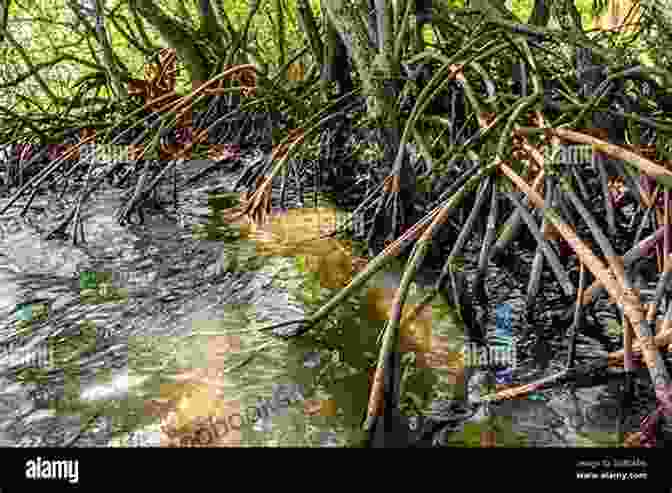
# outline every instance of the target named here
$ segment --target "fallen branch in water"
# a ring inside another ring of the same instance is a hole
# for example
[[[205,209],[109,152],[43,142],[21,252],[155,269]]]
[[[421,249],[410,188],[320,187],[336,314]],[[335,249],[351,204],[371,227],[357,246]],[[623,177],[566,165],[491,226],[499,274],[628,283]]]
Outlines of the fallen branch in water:
[[[614,378],[619,378],[622,374],[609,369],[608,361],[603,358],[592,362],[566,369],[551,375],[530,383],[505,389],[482,397],[480,401],[487,402],[494,402],[526,397],[530,393],[546,389],[556,385],[572,383],[575,388],[588,387],[593,387]]]

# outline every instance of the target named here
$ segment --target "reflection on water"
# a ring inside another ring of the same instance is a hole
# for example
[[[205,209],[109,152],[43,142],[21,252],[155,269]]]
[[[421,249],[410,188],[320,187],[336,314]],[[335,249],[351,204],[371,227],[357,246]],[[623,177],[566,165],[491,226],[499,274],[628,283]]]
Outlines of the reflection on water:
[[[336,289],[346,286],[351,280],[353,272],[353,256],[351,246],[343,241],[328,236],[334,234],[340,225],[338,221],[344,219],[344,215],[331,208],[319,207],[308,209],[292,209],[278,212],[272,215],[269,222],[261,226],[250,224],[243,226],[243,237],[251,239],[255,242],[258,255],[265,256],[289,256],[297,258],[304,272],[318,273],[321,288]]]
[[[243,335],[234,343],[230,340],[204,342],[209,349],[197,368],[183,363],[183,369],[173,375],[170,382],[162,384],[148,406],[161,422],[159,435],[163,444],[169,446],[308,445],[346,444],[360,439],[361,418],[368,398],[368,377],[378,349],[376,340],[394,293],[395,274],[373,281],[363,300],[354,299],[345,304],[333,326],[318,330],[306,340],[280,344],[253,357],[240,372],[227,373],[227,359],[234,361],[251,346],[262,346],[270,341],[263,334]],[[288,259],[278,263],[276,281],[305,301],[307,292],[319,291],[311,300],[321,302],[351,280],[353,271],[352,250],[349,244],[325,236],[335,233],[340,215],[335,210],[323,207],[318,209],[274,211],[265,224],[258,226],[239,221],[239,242],[251,243],[258,256]],[[447,336],[432,335],[432,305],[411,318],[407,308],[403,330],[403,350],[417,354],[418,367],[441,367],[448,370],[449,386],[459,379],[459,348],[450,347]],[[427,382],[409,386],[427,394]],[[291,383],[274,383],[269,390],[268,382],[277,382],[273,375]],[[207,230],[208,238],[218,233],[211,228]],[[211,356],[220,347],[220,360]],[[302,390],[286,391],[298,384]],[[193,365],[196,361],[192,355],[186,359]],[[231,224],[221,224],[218,228],[229,229]],[[225,248],[224,255],[231,255],[230,248]],[[381,281],[389,286],[376,287]],[[442,316],[435,311],[435,319]]]
[[[161,419],[161,439],[164,446],[241,446],[240,423],[236,423],[236,418],[239,422],[241,407],[239,401],[227,399],[226,390],[226,378],[224,374],[224,365],[226,353],[239,352],[241,348],[240,338],[228,336],[212,336],[207,344],[204,366],[175,375],[173,382],[161,385],[159,397],[148,401],[148,412],[155,412]]]
[[[333,208],[275,210],[261,226],[231,220],[230,209],[237,206],[235,194],[188,196],[179,207],[192,212],[183,228],[168,220],[149,217],[147,227],[120,228],[110,218],[120,198],[110,191],[93,204],[85,221],[88,244],[75,248],[61,242],[43,242],[29,227],[5,234],[1,248],[8,261],[0,267],[0,302],[3,315],[14,313],[0,330],[2,373],[0,392],[0,440],[32,445],[123,446],[338,446],[359,444],[372,371],[377,361],[379,336],[387,319],[399,279],[398,266],[377,276],[336,310],[334,316],[299,339],[281,340],[255,329],[270,322],[296,318],[310,312],[351,281],[353,273],[363,267],[351,243],[331,237],[346,218]],[[403,411],[410,415],[429,412],[433,401],[463,397],[465,377],[461,325],[453,311],[438,298],[420,310],[415,310],[424,293],[422,286],[414,283],[402,316],[401,349],[405,354]],[[510,443],[518,424],[511,416],[538,413],[543,416],[545,403],[528,403],[526,409],[502,409],[489,437]],[[34,364],[9,358],[9,342],[23,349],[47,348],[47,363]],[[473,422],[452,438],[455,445],[471,445],[485,421]],[[31,242],[29,254],[16,244],[26,245]],[[20,393],[10,380],[21,382]]]
[[[233,399],[236,375],[227,378],[225,369],[212,358],[206,358],[206,366],[176,377],[177,383],[162,387],[162,442],[168,445],[219,446],[239,446],[245,441],[250,445],[314,445],[321,441],[334,442],[334,429],[339,429],[338,402],[328,391],[315,383],[320,370],[341,366],[323,357],[324,351],[305,351],[291,343],[259,354],[236,377],[243,380],[246,388],[241,399]],[[301,289],[301,274],[296,271],[295,257],[303,267],[320,275],[320,288],[335,289],[348,283],[352,273],[351,252],[334,238],[319,238],[335,231],[337,214],[333,209],[322,208],[315,210],[296,210],[276,211],[263,226],[259,226],[239,221],[238,241],[251,243],[258,257],[287,257],[280,264],[278,282],[288,289],[292,284]],[[296,384],[274,384],[267,390],[271,370],[284,380],[288,377]],[[229,344],[221,353],[239,353],[246,344],[240,340],[235,344]],[[276,361],[272,370],[262,360],[269,358]],[[278,371],[282,366],[294,367],[296,371]],[[209,227],[208,238],[218,234]],[[229,230],[230,224],[220,224],[220,229]],[[208,343],[211,354],[217,344]],[[252,388],[261,386],[255,397]],[[222,255],[231,255],[230,250],[226,248]],[[354,368],[348,368],[348,374],[358,371]],[[265,338],[257,334],[259,342]]]

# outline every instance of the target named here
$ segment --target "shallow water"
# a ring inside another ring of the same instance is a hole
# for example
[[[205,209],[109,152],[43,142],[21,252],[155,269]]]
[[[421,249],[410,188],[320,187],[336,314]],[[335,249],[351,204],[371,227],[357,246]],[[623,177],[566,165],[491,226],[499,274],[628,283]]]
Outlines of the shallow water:
[[[42,241],[39,236],[56,224],[62,204],[52,203],[46,223],[3,219],[2,272],[2,390],[1,426],[3,443],[27,446],[181,445],[198,443],[233,446],[268,445],[346,445],[357,435],[366,399],[367,371],[339,359],[339,351],[328,342],[286,341],[256,330],[259,326],[305,315],[307,301],[316,302],[347,280],[347,271],[336,275],[324,266],[347,262],[347,250],[330,238],[317,243],[307,241],[316,234],[334,230],[336,217],[328,208],[302,217],[291,210],[265,229],[225,224],[220,213],[227,204],[227,195],[208,195],[203,189],[181,197],[177,220],[159,215],[149,216],[144,226],[119,227],[112,215],[121,202],[116,189],[100,191],[85,212],[86,245],[74,247],[60,240]],[[33,322],[21,322],[17,304],[33,305]],[[210,178],[210,188],[230,187],[234,176]],[[93,288],[87,284],[85,273],[95,272]],[[38,320],[38,306],[44,306],[46,317]]]
[[[274,211],[270,224],[260,228],[227,220],[225,210],[235,205],[235,196],[228,192],[236,175],[219,173],[196,183],[190,192],[181,193],[176,213],[150,215],[143,226],[119,226],[112,215],[120,203],[118,189],[104,189],[85,210],[86,244],[76,248],[61,240],[43,241],[39,235],[53,227],[64,207],[56,201],[37,202],[47,212],[48,223],[38,222],[32,212],[28,220],[1,219],[0,308],[4,322],[0,328],[0,441],[11,446],[340,446],[360,444],[372,366],[377,362],[377,340],[400,276],[394,269],[376,276],[359,296],[353,296],[325,323],[298,339],[280,339],[258,329],[266,324],[304,317],[352,279],[352,245],[332,238],[314,240],[318,235],[333,232],[346,218],[327,206],[316,211]],[[575,401],[565,392],[546,393],[543,398],[494,406],[490,414],[498,418],[496,443],[511,446],[590,446],[611,443],[616,422],[601,396],[614,394],[609,388],[580,391]],[[402,408],[407,414],[428,413],[437,402],[455,397],[463,374],[461,326],[454,314],[438,301],[402,328],[402,344],[412,361],[407,366]],[[488,420],[481,411],[448,439],[452,446],[481,446]],[[33,323],[20,323],[15,307],[24,302],[33,303]],[[521,289],[512,285],[500,302],[510,302],[517,317]],[[414,284],[408,303],[413,306],[421,297],[422,287]],[[587,409],[593,409],[607,420],[584,418]],[[93,289],[83,272],[97,272]],[[38,306],[44,307],[43,319],[38,320]]]

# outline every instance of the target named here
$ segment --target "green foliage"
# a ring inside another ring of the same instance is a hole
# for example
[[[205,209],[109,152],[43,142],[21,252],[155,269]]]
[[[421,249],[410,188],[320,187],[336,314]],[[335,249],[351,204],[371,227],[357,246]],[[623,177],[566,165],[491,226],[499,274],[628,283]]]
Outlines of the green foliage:
[[[8,28],[29,54],[35,65],[65,57],[53,67],[41,69],[39,73],[45,78],[52,92],[58,97],[67,98],[73,93],[74,80],[100,71],[101,47],[84,28],[84,21],[79,21],[68,5],[69,0],[27,0],[11,3]],[[130,77],[143,78],[144,55],[116,28],[110,17],[114,17],[123,30],[138,35],[128,2],[118,1],[106,7],[112,13],[105,24],[112,49],[128,68]],[[265,0],[254,17],[248,39],[252,47],[257,49],[260,61],[277,68],[280,58],[280,50],[277,5],[276,0]],[[37,105],[51,111],[55,110],[35,79],[29,76],[24,78],[17,88],[3,90],[4,101],[10,108],[14,107],[21,113],[34,111]],[[282,10],[284,39],[283,44],[288,58],[307,44],[299,29],[296,17],[296,0],[279,0]],[[163,11],[183,28],[198,29],[202,28],[196,2],[176,2],[165,0],[156,0]],[[17,49],[6,41],[0,48],[0,83],[14,80],[18,74],[26,74],[26,70]],[[225,12],[235,29],[241,30],[250,8],[248,0],[224,0]],[[532,0],[508,2],[514,15],[525,22],[528,18],[533,6]],[[577,0],[576,5],[582,19],[584,29],[590,29],[592,17],[592,0]],[[192,87],[189,73],[178,65],[177,92],[184,93]],[[152,26],[142,21],[149,40],[156,47],[166,47],[160,35]],[[653,63],[667,56],[666,51],[651,45],[649,61]],[[319,0],[309,0],[311,8],[319,22],[321,12]],[[434,34],[430,26],[425,25],[423,35],[426,42],[434,42]],[[107,86],[96,90],[87,96],[110,97]],[[450,7],[456,9],[464,8],[464,0],[449,0]],[[16,97],[17,91],[29,98]],[[93,26],[94,20],[87,17],[86,21]]]
[[[68,7],[68,0],[36,0],[27,2],[11,2],[8,29],[29,54],[35,65],[66,57],[53,68],[39,70],[51,89],[57,96],[66,98],[73,92],[74,80],[100,71],[101,55],[100,45],[84,29],[84,25]],[[262,59],[274,65],[278,63],[279,56],[274,2],[265,1],[253,21],[249,38],[262,55]],[[109,19],[105,24],[112,49],[128,68],[130,77],[142,79],[145,56],[134,47]],[[195,2],[171,2],[160,0],[157,5],[177,22],[193,29],[200,29],[200,17]],[[289,55],[306,46],[303,36],[298,30],[296,18],[296,0],[283,0],[286,42],[286,49]],[[16,48],[5,42],[0,48],[0,83],[13,80],[26,71]],[[247,0],[225,0],[226,13],[235,29],[241,31],[249,10]],[[123,29],[137,35],[137,30],[127,2],[120,1],[108,6]],[[33,78],[29,77],[21,82],[18,92],[28,95],[35,103],[43,106],[49,102]],[[3,91],[4,97],[2,103],[26,113],[35,109],[33,104],[14,97],[14,90]],[[191,89],[191,80],[186,70],[180,68],[179,62],[176,86],[178,93],[184,93]],[[143,21],[143,26],[151,43],[158,47],[167,47],[157,30]],[[319,2],[311,0],[310,5],[315,15],[319,16]],[[110,97],[109,90],[105,87],[98,92],[100,97]],[[91,25],[95,24],[95,19],[86,18]]]

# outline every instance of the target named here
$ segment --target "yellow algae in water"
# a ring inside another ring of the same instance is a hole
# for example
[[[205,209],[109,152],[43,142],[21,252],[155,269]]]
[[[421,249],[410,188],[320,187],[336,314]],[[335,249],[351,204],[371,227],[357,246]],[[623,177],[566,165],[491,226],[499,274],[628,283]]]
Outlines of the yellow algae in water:
[[[431,350],[432,334],[432,309],[431,305],[424,307],[416,313],[417,304],[405,303],[402,312],[400,332],[401,351],[406,352],[413,351],[425,353]],[[367,290],[365,306],[367,315],[370,320],[387,321],[390,317],[396,289],[388,288],[372,287]]]
[[[352,280],[353,268],[351,251],[342,246],[338,240],[332,239],[320,240],[325,250],[323,255],[308,254],[301,256],[304,260],[303,265],[307,271],[318,273],[321,287],[331,289],[336,289],[344,287]]]
[[[223,398],[217,386],[206,383],[185,382],[181,384],[172,385],[165,388],[171,395],[163,397],[169,399],[178,397],[177,401],[165,415],[161,421],[161,427],[162,433],[161,442],[163,446],[174,447],[192,446],[201,447],[240,446],[241,440],[241,407],[239,401],[228,401]]]
[[[241,418],[239,401],[227,399],[226,390],[228,380],[223,372],[230,354],[241,351],[241,340],[237,336],[223,335],[204,337],[202,351],[180,372],[172,377],[172,382],[161,384],[158,397],[148,402],[147,407],[150,412],[161,417],[161,442],[163,446],[192,446],[201,447],[240,446],[241,436],[240,432]]]
[[[251,224],[246,225],[243,229],[243,236],[257,242],[259,253],[263,255],[281,255],[312,254],[319,255],[325,252],[325,240],[320,241],[320,237],[332,233],[336,230],[338,213],[335,209],[324,207],[316,208],[294,209],[274,211],[263,225]]]
[[[264,256],[286,256],[303,257],[305,266],[309,271],[319,273],[321,286],[327,288],[335,289],[346,286],[352,278],[352,257],[351,248],[348,243],[326,236],[335,232],[341,215],[336,209],[325,207],[294,209],[274,212],[263,225],[249,224],[242,226],[241,237],[255,241],[258,254]]]
[[[416,312],[417,304],[405,303],[402,313],[400,332],[400,348],[402,352],[416,352],[416,367],[421,368],[431,368],[448,370],[452,376],[453,383],[458,383],[462,378],[464,367],[464,358],[462,352],[456,349],[451,338],[433,333],[432,329],[433,321],[433,306],[429,304]],[[390,288],[372,287],[367,290],[365,305],[366,315],[370,320],[385,321],[389,319],[396,289]]]
[[[337,415],[338,408],[335,399],[312,399],[304,401],[304,414],[311,416],[317,416],[332,417]]]
[[[428,352],[417,352],[416,364],[418,367],[448,370],[450,374],[452,383],[460,383],[463,377],[465,365],[464,356],[462,352],[455,349],[451,338],[445,336],[433,335],[431,339],[431,344]]]
[[[191,389],[188,393],[182,396],[176,407],[175,424],[176,428],[181,429],[191,425],[192,426],[201,418],[205,418],[218,415],[218,411],[217,407],[218,395],[217,389],[211,386],[205,385],[197,385]]]

